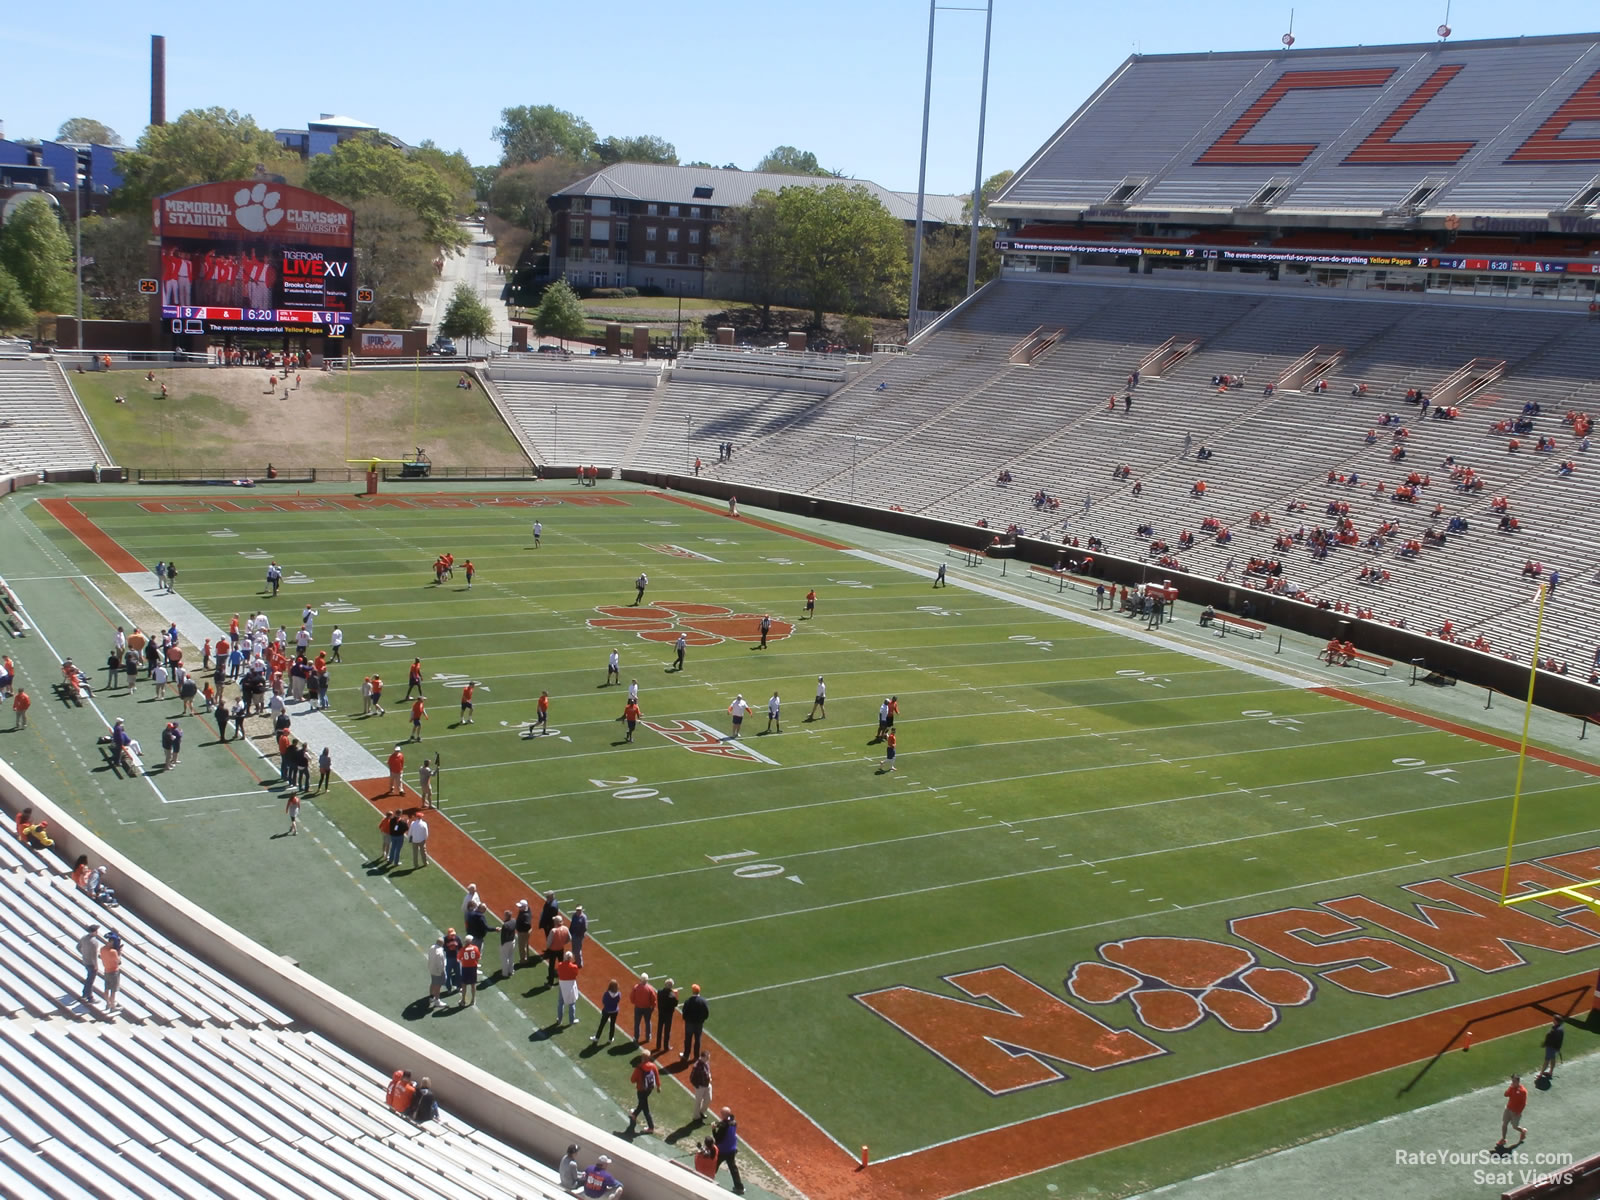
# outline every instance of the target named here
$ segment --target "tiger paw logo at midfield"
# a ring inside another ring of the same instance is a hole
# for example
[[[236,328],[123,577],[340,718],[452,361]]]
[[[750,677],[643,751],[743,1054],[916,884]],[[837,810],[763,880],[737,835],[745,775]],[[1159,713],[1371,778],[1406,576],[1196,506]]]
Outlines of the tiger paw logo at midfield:
[[[588,619],[591,628],[634,633],[643,640],[671,644],[682,634],[688,646],[705,647],[728,641],[759,643],[762,614],[756,613],[737,613],[723,606],[697,603],[665,603],[638,607],[623,605],[596,606],[601,617]],[[773,617],[768,642],[786,639],[795,630],[792,623]]]
[[[253,188],[242,188],[236,192],[234,199],[236,220],[243,228],[252,232],[260,233],[282,221],[285,212],[279,207],[280,197],[279,192],[269,191],[265,183],[256,183]]]
[[[1175,1032],[1193,1027],[1210,1015],[1227,1028],[1240,1032],[1261,1032],[1277,1024],[1280,1008],[1307,1004],[1315,994],[1313,982],[1297,972],[1260,965],[1253,953],[1240,947],[1203,939],[1171,937],[1140,937],[1104,944],[1098,950],[1106,962],[1088,961],[1075,966],[1065,982],[1068,992],[1087,1003],[1102,1005],[1128,998],[1140,1020],[1154,1031]]]

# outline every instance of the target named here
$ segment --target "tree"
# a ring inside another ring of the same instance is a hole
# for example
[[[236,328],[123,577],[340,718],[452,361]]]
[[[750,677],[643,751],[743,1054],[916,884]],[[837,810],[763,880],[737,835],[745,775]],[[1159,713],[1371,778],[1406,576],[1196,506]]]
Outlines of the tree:
[[[721,232],[722,243],[710,256],[715,269],[737,271],[743,275],[747,294],[761,309],[762,329],[770,328],[772,304],[781,297],[788,264],[788,248],[780,222],[777,195],[768,189],[755,193],[748,205],[731,210]]]
[[[980,224],[988,223],[988,207],[993,200],[1014,175],[1014,171],[1007,169],[996,173],[982,183],[979,194],[980,209],[979,214]],[[963,222],[971,222],[971,201],[969,196],[963,206]]]
[[[775,148],[760,160],[754,170],[764,172],[825,177],[835,173],[821,167],[816,156],[813,152],[799,150],[793,146],[783,145]]]
[[[307,177],[308,187],[345,201],[384,196],[412,212],[421,220],[427,240],[436,247],[456,248],[465,244],[468,236],[457,226],[457,196],[450,181],[443,177],[425,158],[414,157],[375,138],[353,138],[337,145],[331,153],[313,158]]]
[[[925,237],[922,267],[920,306],[929,310],[947,310],[965,298],[970,231],[969,227],[950,225],[933,228]],[[994,248],[995,228],[980,225],[978,266],[975,283],[979,285],[994,277],[998,271],[999,257]]]
[[[490,211],[509,225],[527,229],[532,233],[534,242],[541,245],[549,239],[553,217],[547,202],[550,196],[583,176],[587,168],[575,160],[563,157],[548,157],[537,162],[524,163],[501,171],[495,181],[489,197]]]
[[[462,151],[445,152],[431,140],[426,140],[411,151],[412,159],[427,165],[450,186],[454,195],[456,215],[464,215],[472,211],[475,205],[478,179],[475,169]]]
[[[502,165],[511,166],[557,156],[582,161],[588,158],[597,139],[594,129],[580,117],[551,105],[509,107],[501,111],[501,122],[491,133],[504,146]]]
[[[298,165],[298,157],[257,126],[250,117],[215,106],[208,109],[187,111],[169,124],[148,127],[134,149],[120,155],[117,163],[124,177],[124,185],[114,196],[118,210],[148,217],[152,198],[194,184],[252,177],[260,166],[271,172],[281,172]]]
[[[112,146],[122,145],[119,135],[107,125],[95,119],[83,117],[74,117],[64,122],[57,131],[56,141],[90,143]]]
[[[91,216],[84,219],[81,235],[85,263],[84,278],[89,310],[97,317],[120,320],[142,320],[148,316],[148,300],[138,292],[138,280],[151,274],[150,232],[148,223],[132,217],[109,217]]]
[[[358,305],[356,316],[361,324],[385,324],[394,328],[407,328],[418,318],[418,298],[431,288],[437,276],[433,264],[437,249],[427,239],[425,225],[415,213],[386,196],[377,196],[351,201],[355,224],[356,273],[361,285],[374,288],[376,299],[372,305]]]
[[[583,337],[587,326],[587,315],[577,294],[564,279],[554,281],[545,290],[534,319],[535,330],[539,335],[556,337],[564,343],[567,339]]]
[[[34,313],[26,299],[18,282],[8,271],[0,266],[0,332],[9,332],[26,329],[33,323]]]
[[[675,147],[664,139],[651,135],[640,135],[632,137],[611,136],[594,144],[592,154],[599,163],[606,165],[623,162],[632,162],[677,165],[679,161]]]
[[[75,281],[73,245],[50,203],[41,196],[32,196],[16,207],[0,231],[0,266],[14,279],[31,311],[58,313],[72,310],[74,305]]]
[[[806,296],[816,326],[821,326],[825,312],[903,312],[909,264],[904,228],[867,189],[859,185],[834,184],[824,187],[787,186],[777,196],[777,215],[786,250],[786,266],[793,284]]]
[[[440,333],[446,337],[467,339],[467,352],[470,357],[472,338],[486,339],[493,335],[494,327],[493,315],[487,305],[475,295],[470,285],[464,281],[457,284],[446,312],[440,323]]]

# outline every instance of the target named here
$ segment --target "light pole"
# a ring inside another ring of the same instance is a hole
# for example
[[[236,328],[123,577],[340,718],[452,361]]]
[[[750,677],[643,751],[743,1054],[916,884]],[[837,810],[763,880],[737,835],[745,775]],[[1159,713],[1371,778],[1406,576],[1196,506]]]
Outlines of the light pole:
[[[83,333],[82,329],[83,313],[82,253],[81,242],[81,198],[82,186],[76,175],[76,167],[72,184],[63,183],[58,185],[58,190],[65,190],[70,186],[74,196],[75,277],[76,297],[75,320],[75,349],[82,351],[83,345]]]

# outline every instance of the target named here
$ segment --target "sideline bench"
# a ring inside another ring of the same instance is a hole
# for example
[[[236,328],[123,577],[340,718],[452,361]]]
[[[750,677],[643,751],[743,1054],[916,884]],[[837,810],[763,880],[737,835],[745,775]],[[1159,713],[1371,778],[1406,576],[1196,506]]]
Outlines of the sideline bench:
[[[1318,655],[1319,659],[1333,666],[1342,665],[1372,670],[1386,676],[1395,663],[1391,660],[1354,649],[1348,661],[1332,662],[1326,649]]]
[[[30,632],[31,628],[21,615],[21,607],[10,587],[4,580],[0,578],[0,621],[4,622],[8,632],[14,637],[20,637]]]
[[[1067,586],[1077,587],[1082,586],[1092,591],[1100,582],[1063,571],[1038,565],[1032,565],[1029,570],[1032,575],[1048,580],[1055,580],[1058,584],[1058,591],[1064,591]]]
[[[970,567],[981,565],[983,559],[987,558],[987,551],[983,549],[968,547],[950,543],[947,547],[948,552],[963,556],[965,564]]]
[[[1218,636],[1225,637],[1230,629],[1239,635],[1255,639],[1261,638],[1266,631],[1266,625],[1260,622],[1220,612],[1215,612],[1210,623],[1217,628]]]

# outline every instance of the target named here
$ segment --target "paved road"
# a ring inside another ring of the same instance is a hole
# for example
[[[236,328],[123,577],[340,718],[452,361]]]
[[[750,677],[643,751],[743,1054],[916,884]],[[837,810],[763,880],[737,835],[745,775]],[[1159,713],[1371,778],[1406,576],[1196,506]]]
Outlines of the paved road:
[[[509,346],[512,334],[508,311],[501,299],[501,291],[505,280],[492,260],[494,252],[493,241],[479,225],[464,222],[461,227],[471,240],[463,252],[447,257],[438,285],[422,302],[422,319],[430,325],[430,336],[438,336],[438,328],[458,284],[465,281],[489,308],[494,320],[494,333],[491,339],[500,348]],[[474,341],[474,353],[480,352],[481,343]]]

